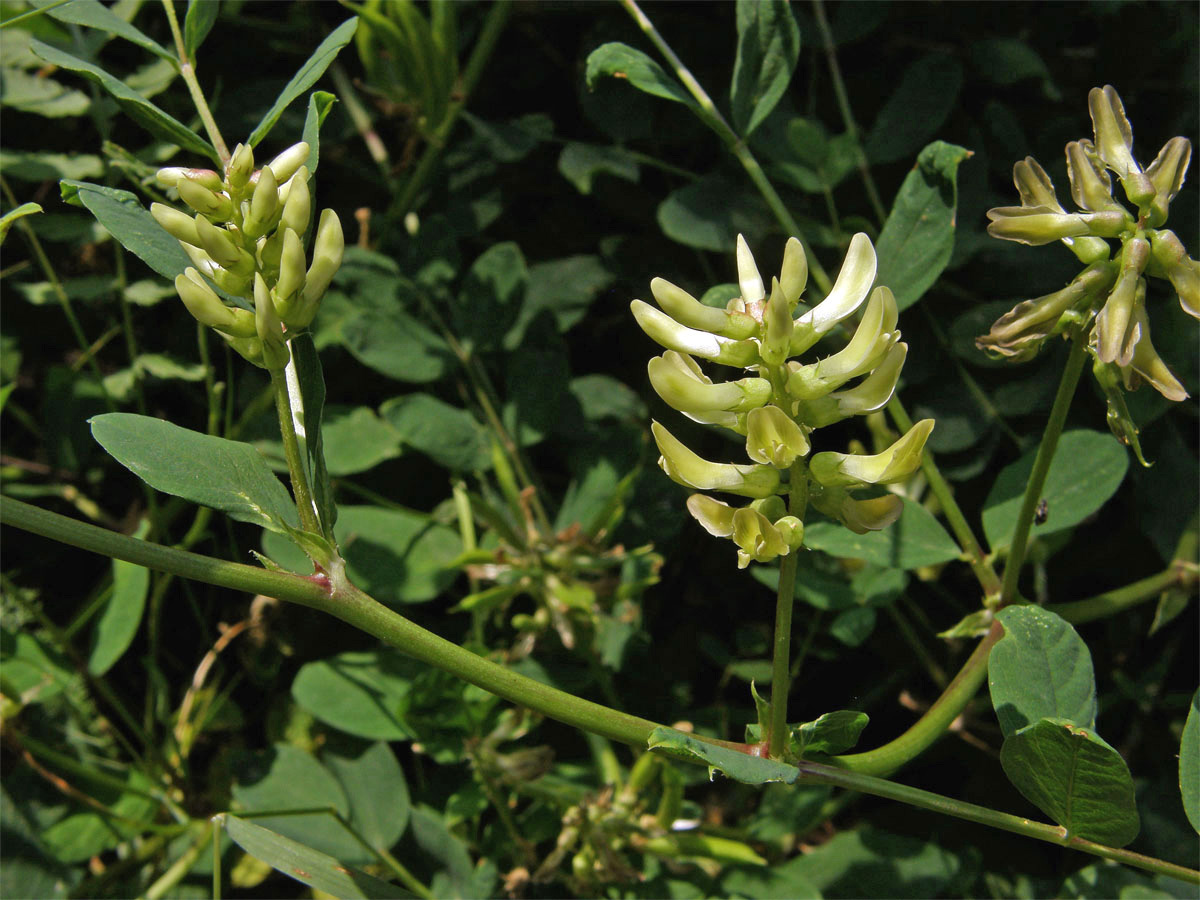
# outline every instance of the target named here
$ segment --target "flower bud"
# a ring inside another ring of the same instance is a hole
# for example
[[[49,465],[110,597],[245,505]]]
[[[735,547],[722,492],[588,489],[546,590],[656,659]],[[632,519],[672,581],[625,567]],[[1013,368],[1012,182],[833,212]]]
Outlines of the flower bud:
[[[703,494],[694,494],[688,497],[686,505],[689,512],[709,534],[718,537],[730,537],[733,533],[733,518],[735,510],[727,504]]]
[[[267,368],[264,360],[263,343],[261,339],[256,336],[241,338],[232,337],[222,334],[227,343],[247,361],[260,368]]]
[[[1183,386],[1175,377],[1156,352],[1150,340],[1149,323],[1144,302],[1136,305],[1136,314],[1141,335],[1135,346],[1130,368],[1169,401],[1178,402],[1187,399],[1189,395]],[[1128,369],[1122,371],[1126,378],[1126,387],[1137,388],[1136,379],[1131,378]]]
[[[1063,238],[1062,243],[1072,251],[1081,262],[1087,265],[1110,259],[1111,249],[1107,241],[1102,238],[1093,236]]]
[[[253,258],[236,244],[233,237],[226,229],[216,226],[203,216],[198,215],[193,221],[201,246],[216,263],[224,268],[243,274],[253,271]]]
[[[779,532],[766,517],[751,507],[734,510],[733,519],[733,539],[739,548],[738,557],[738,568],[746,568],[751,561],[764,563],[789,552],[790,548]]]
[[[803,429],[777,406],[764,406],[749,411],[746,419],[747,435],[746,450],[749,457],[756,462],[782,469],[788,469],[796,459],[807,455],[810,449],[809,440]]]
[[[269,166],[262,169],[251,198],[248,212],[243,219],[243,230],[247,237],[255,240],[269,232],[277,223],[280,210],[277,179]]]
[[[833,509],[817,507],[823,512],[834,517],[852,531],[858,534],[881,530],[893,524],[903,512],[903,503],[900,497],[890,494],[875,498],[861,500],[855,499],[844,493],[838,498],[839,502]]]
[[[685,355],[670,351],[662,356],[653,358],[648,363],[649,378],[655,390],[666,403],[679,411],[701,413],[719,411],[745,412],[768,402],[772,392],[769,381],[762,378],[747,378],[734,382],[715,384],[702,373],[695,361]]]
[[[247,337],[255,334],[254,316],[246,310],[230,308],[224,304],[195,268],[189,267],[174,280],[176,290],[185,306],[195,319],[202,324],[218,329],[232,336]]]
[[[1121,209],[1120,205],[1112,197],[1112,184],[1103,163],[1095,153],[1094,147],[1089,140],[1069,142],[1065,148],[1068,176],[1070,181],[1072,197],[1076,205],[1082,209],[1094,211]]]
[[[742,299],[749,311],[766,297],[763,281],[755,262],[754,258],[743,235],[739,233],[736,243],[736,253],[739,283]]]
[[[1032,156],[1028,156],[1022,161],[1018,161],[1014,166],[1013,178],[1023,207],[1035,208],[1042,207],[1059,212],[1064,212],[1057,198],[1053,183],[1041,165]]]
[[[868,296],[876,275],[877,261],[875,251],[868,236],[860,232],[853,236],[835,284],[826,298],[815,307],[797,319],[788,355],[797,355],[807,350],[835,325],[856,311]]]
[[[233,152],[226,167],[225,178],[231,188],[239,193],[249,182],[254,169],[254,158],[252,148],[248,145],[239,143]]]
[[[285,368],[290,359],[290,353],[283,335],[283,328],[266,283],[260,274],[256,273],[254,278],[255,319],[257,335],[262,341],[263,363],[267,369],[276,370]]]
[[[279,275],[274,292],[280,316],[287,321],[289,311],[297,298],[296,295],[303,287],[306,275],[306,263],[303,246],[297,234],[288,227],[284,232],[283,245],[280,262]]]
[[[987,230],[993,237],[1020,242],[1029,245],[1041,245],[1065,238],[1086,235],[1091,233],[1087,223],[1080,215],[1057,212],[1048,207],[1000,207],[988,210],[987,215],[991,221]]]
[[[922,450],[935,425],[933,419],[923,419],[911,427],[908,432],[882,453],[871,455],[858,455],[829,452],[818,453],[810,460],[810,472],[813,478],[826,487],[863,486],[869,484],[890,484],[905,480],[920,467]]]
[[[766,364],[776,366],[781,365],[787,358],[794,327],[791,308],[788,304],[778,279],[773,279],[771,294],[763,313],[763,335],[760,347],[760,355]]]
[[[640,300],[633,300],[631,309],[640,327],[652,339],[667,349],[711,360],[735,367],[746,367],[758,361],[758,345],[751,339],[738,341],[683,326],[670,317]]]
[[[894,330],[898,319],[898,312],[893,293],[887,287],[879,287],[873,291],[866,310],[853,337],[843,350],[813,364],[802,366],[792,362],[786,388],[791,396],[801,400],[809,400],[824,396],[850,379],[872,370],[899,339],[899,332]]]
[[[1142,171],[1131,153],[1133,140],[1131,126],[1126,116],[1120,96],[1110,84],[1102,88],[1094,88],[1089,92],[1088,103],[1094,129],[1095,145],[1101,158],[1123,181],[1128,174]]]
[[[184,177],[185,167],[165,167],[157,170],[155,177],[156,181],[160,186],[169,188],[175,187],[178,181]]]
[[[1133,238],[1125,243],[1122,254],[1120,274],[1112,291],[1096,318],[1092,336],[1098,358],[1105,362],[1126,366],[1131,363],[1135,346],[1141,336],[1138,317],[1135,313],[1136,298],[1141,275],[1150,257],[1150,245],[1144,238]]]
[[[212,280],[218,267],[206,252],[198,246],[193,246],[187,243],[181,243],[182,248],[199,272]],[[191,221],[194,227],[194,220]]]
[[[797,238],[791,237],[786,243],[780,278],[780,283],[787,303],[790,310],[794,310],[806,286],[808,274],[808,266],[805,252],[801,243]]]
[[[272,160],[268,165],[279,182],[285,182],[290,179],[297,170],[307,162],[310,152],[310,146],[305,142],[301,141],[286,149]]]
[[[177,181],[177,187],[181,199],[195,211],[211,221],[220,222],[228,222],[233,215],[233,206],[229,197],[223,194],[217,193],[197,183],[184,178]]]
[[[253,272],[247,273],[236,273],[215,265],[211,278],[217,286],[227,293],[235,296],[244,297],[252,297]]]
[[[313,261],[307,272],[300,296],[288,313],[287,323],[290,330],[297,331],[307,327],[315,317],[321,300],[341,264],[344,250],[344,238],[340,220],[332,209],[327,209],[322,212],[313,246]]]
[[[1175,234],[1168,230],[1150,232],[1150,237],[1154,259],[1161,266],[1177,293],[1183,310],[1195,318],[1200,318],[1200,263],[1188,257],[1185,249]]]
[[[311,210],[311,197],[308,184],[308,171],[305,166],[301,166],[288,182],[289,187],[280,220],[280,228],[289,227],[296,231],[298,235],[303,235],[307,231]]]
[[[659,464],[672,480],[697,490],[716,490],[756,498],[763,498],[775,493],[779,485],[779,473],[771,467],[712,463],[701,458],[676,439],[659,423],[653,422],[652,431],[661,453]]]
[[[162,228],[178,240],[196,247],[201,246],[195,222],[191,216],[164,204],[152,203],[150,207],[150,213]]]
[[[687,292],[662,278],[656,278],[651,281],[651,291],[658,304],[671,318],[688,327],[736,339],[744,339],[758,332],[758,323],[750,316],[704,305]]]
[[[1167,219],[1169,203],[1179,193],[1190,162],[1191,150],[1190,141],[1184,137],[1178,136],[1169,140],[1163,147],[1155,159],[1145,171],[1155,190],[1155,196],[1150,205],[1149,223],[1153,228],[1162,225]]]

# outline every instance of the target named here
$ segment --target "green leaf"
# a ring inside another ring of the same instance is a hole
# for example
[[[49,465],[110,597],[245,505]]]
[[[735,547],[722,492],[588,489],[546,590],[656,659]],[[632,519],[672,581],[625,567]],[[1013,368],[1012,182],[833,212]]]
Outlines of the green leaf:
[[[467,273],[452,309],[455,335],[462,341],[469,352],[496,348],[518,314],[528,278],[528,272],[524,258],[518,246],[512,242],[504,242],[491,246],[474,261]]]
[[[410,796],[401,766],[387,743],[379,742],[368,744],[347,739],[326,745],[321,757],[323,764],[337,779],[345,792],[350,808],[350,819],[362,838],[374,849],[386,851],[398,841],[407,827],[410,810]]]
[[[220,10],[220,0],[189,0],[183,30],[185,54],[194,64],[196,52],[210,32],[216,21]]]
[[[120,659],[135,638],[142,619],[150,582],[149,569],[116,559],[112,561],[113,583],[111,595],[95,627],[93,644],[88,660],[88,671],[95,676],[102,676]],[[149,531],[150,521],[144,518],[132,536],[142,540]]]
[[[1121,445],[1106,434],[1088,430],[1076,430],[1063,433],[1048,473],[1042,495],[1046,502],[1048,517],[1044,523],[1032,525],[1031,538],[1070,529],[1101,508],[1122,483],[1128,468],[1128,455]],[[1024,492],[1036,455],[1035,448],[1001,471],[992,487],[984,504],[982,519],[985,536],[993,551],[1008,546],[1015,528]]]
[[[985,80],[998,85],[1010,85],[1026,79],[1040,79],[1044,96],[1051,100],[1061,100],[1061,93],[1052,81],[1050,72],[1045,62],[1027,41],[1014,38],[995,38],[975,41],[969,46],[968,55],[971,63]]]
[[[944,53],[930,53],[909,65],[895,90],[881,109],[864,143],[865,152],[873,163],[883,163],[908,158],[937,133],[954,107],[963,81],[962,65],[954,56]]]
[[[709,768],[711,778],[714,772],[719,771],[732,779],[743,783],[754,784],[773,782],[794,783],[800,771],[795,767],[769,759],[710,744],[673,729],[658,727],[652,733],[648,742],[649,749],[661,751],[667,755],[688,761],[706,764]]]
[[[61,185],[62,198],[68,203],[85,207],[114,238],[163,277],[172,280],[192,263],[176,240],[163,229],[132,193],[125,191],[80,181],[62,180]]]
[[[453,357],[444,340],[419,320],[405,312],[395,309],[386,311],[378,310],[364,310],[342,322],[340,338],[343,344],[355,358],[376,371],[393,378],[409,382],[429,382],[441,378],[448,370]]]
[[[590,144],[572,141],[565,145],[558,159],[558,171],[575,186],[580,193],[586,195],[591,194],[594,180],[598,175],[605,174],[636,183],[640,176],[640,167],[629,151],[621,147]]]
[[[331,406],[325,411],[324,424],[321,432],[328,472],[335,476],[343,476],[368,470],[383,461],[399,456],[402,436],[387,422],[382,420],[369,407],[343,407]]]
[[[600,46],[589,54],[586,67],[586,81],[589,88],[594,88],[597,81],[604,76],[624,80],[642,92],[665,99],[680,103],[694,110],[699,110],[694,101],[681,85],[648,56],[640,51],[620,42],[610,42]]]
[[[1195,893],[1195,887],[1163,875],[1152,878],[1146,873],[1108,862],[1098,862],[1081,869],[1068,876],[1055,896],[1064,900],[1146,900],[1191,900]]]
[[[1064,719],[1043,718],[1005,738],[1001,753],[1001,764],[1008,778],[1024,796],[1073,836],[1116,847],[1123,847],[1136,837],[1140,825],[1135,803],[1133,782],[1126,764],[1119,754],[1091,730]]]
[[[445,875],[435,879],[432,889],[436,896],[450,896],[469,900],[491,896],[486,885],[477,883],[477,875],[484,875],[486,871],[484,867],[477,873],[465,844],[449,830],[442,815],[428,806],[419,806],[413,809],[410,821],[413,837],[422,850],[435,858],[444,868]]]
[[[1200,833],[1200,690],[1193,694],[1181,740],[1179,759],[1179,783],[1184,809],[1193,828]]]
[[[0,105],[49,118],[74,117],[86,113],[91,105],[91,100],[84,92],[69,88],[52,78],[6,66],[0,85]]]
[[[995,616],[1003,625],[1005,633],[992,649],[988,661],[988,678],[991,697],[1003,734],[1007,737],[1041,718],[1062,719],[1088,729],[1095,728],[1096,700],[1093,667],[1088,648],[1071,625],[1052,612],[1033,605],[1016,605],[1004,609]]]
[[[284,88],[269,111],[264,116],[248,137],[247,142],[250,146],[256,146],[272,129],[288,105],[310,88],[322,75],[340,51],[354,36],[358,23],[357,16],[345,21],[327,36]]]
[[[717,175],[708,175],[672,192],[658,207],[657,218],[660,227],[666,236],[686,246],[727,254],[732,253],[738,235],[743,234],[753,250],[760,239],[774,228],[774,219],[764,202],[744,185]]]
[[[0,678],[3,682],[5,693],[27,705],[42,702],[71,687],[75,675],[71,662],[58,651],[27,631],[14,632],[6,628],[0,631]]]
[[[177,69],[179,63],[172,53],[145,34],[139,29],[96,0],[72,0],[72,2],[47,9],[47,14],[53,18],[66,23],[81,25],[123,38],[141,47],[170,62]],[[33,0],[33,5],[38,8],[47,8],[56,0]]]
[[[182,149],[207,157],[215,162],[219,162],[219,157],[212,145],[186,126],[153,104],[143,96],[100,68],[36,39],[32,39],[30,45],[35,54],[50,63],[84,75],[104,88],[133,120],[155,136]]]
[[[78,179],[103,176],[104,165],[100,157],[92,154],[77,154],[39,153],[5,149],[0,149],[0,165],[6,177],[33,182],[71,178]]]
[[[731,87],[731,101],[734,126],[744,138],[749,136],[770,113],[786,90],[799,57],[800,47],[800,32],[786,0],[738,0],[736,7],[736,21],[738,43]]]
[[[811,549],[821,550],[837,557],[862,559],[881,566],[905,569],[912,569],[944,562],[958,558],[962,551],[929,511],[917,503],[904,498],[904,509],[896,523],[881,531],[858,535],[838,523],[828,522],[815,522],[805,528],[804,544]]]
[[[898,308],[902,310],[916,302],[938,278],[951,258],[956,231],[957,173],[959,165],[970,156],[970,151],[956,145],[937,141],[924,148],[918,157],[917,164],[904,181],[877,241],[878,271],[876,283],[888,286],[895,294]]]
[[[414,896],[396,886],[355,869],[343,865],[335,858],[228,813],[224,813],[217,817],[230,836],[246,853],[267,863],[280,872],[327,895],[342,898],[401,898]]]
[[[830,623],[829,628],[830,634],[842,643],[850,647],[858,647],[869,637],[874,630],[877,619],[877,613],[875,609],[867,607],[855,607],[839,612]]]
[[[310,145],[310,151],[306,165],[311,176],[315,174],[318,168],[319,158],[320,129],[337,99],[335,95],[329,92],[315,91],[310,95],[308,108],[301,138]]]
[[[523,302],[516,322],[504,337],[505,349],[516,349],[523,339],[530,324],[543,312],[548,312],[559,332],[565,332],[581,321],[594,300],[613,284],[616,276],[603,263],[599,257],[592,255],[577,255],[538,263],[529,267]]]
[[[11,227],[17,220],[25,216],[42,213],[43,209],[39,204],[31,202],[27,202],[21,204],[9,212],[0,217],[0,245],[2,245]]]
[[[66,863],[79,863],[106,851],[131,838],[144,833],[153,820],[157,803],[148,793],[154,785],[140,771],[132,770],[125,780],[129,790],[123,792],[107,785],[101,786],[89,785],[89,795],[109,807],[116,816],[104,815],[90,810],[69,814],[42,832],[41,839],[54,858]]]
[[[364,652],[349,652],[303,665],[293,681],[291,692],[295,702],[327,725],[354,736],[370,740],[403,741],[412,739],[414,735],[404,718],[413,673],[411,664],[396,651],[384,649]]]
[[[363,506],[341,506],[333,533],[343,552],[349,577],[359,587],[383,602],[391,604],[423,602],[434,598],[455,580],[457,572],[446,567],[461,551],[461,540],[454,530],[434,522],[428,514],[413,511]],[[301,551],[281,536],[266,533],[263,543],[264,553],[283,566],[299,573],[311,570]]]
[[[801,756],[814,753],[821,753],[831,755],[842,753],[856,745],[862,731],[870,721],[866,713],[849,710],[841,710],[824,714],[814,721],[793,726],[797,752]]]
[[[299,525],[294,504],[286,488],[271,471],[261,454],[250,445],[192,431],[155,418],[125,413],[107,413],[89,419],[94,438],[119,462],[155,489],[225,512],[235,519],[256,524],[280,534]]]
[[[386,400],[380,408],[380,413],[406,444],[429,456],[441,465],[455,472],[476,472],[490,468],[490,432],[468,412],[426,393],[414,393]]]

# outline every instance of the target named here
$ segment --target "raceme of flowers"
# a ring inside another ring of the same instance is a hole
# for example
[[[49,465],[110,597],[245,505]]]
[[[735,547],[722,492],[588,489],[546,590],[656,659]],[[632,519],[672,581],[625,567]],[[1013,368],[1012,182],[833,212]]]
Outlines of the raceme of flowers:
[[[1189,395],[1154,349],[1146,307],[1147,277],[1168,279],[1187,314],[1200,319],[1200,263],[1189,257],[1177,236],[1165,228],[1170,202],[1180,191],[1192,154],[1189,140],[1180,136],[1171,138],[1145,170],[1133,156],[1132,129],[1115,88],[1092,88],[1088,100],[1095,138],[1069,142],[1065,149],[1071,196],[1079,212],[1068,212],[1060,205],[1050,178],[1032,156],[1014,165],[1014,179],[1022,205],[989,210],[989,232],[996,237],[1036,246],[1061,240],[1087,267],[1061,291],[1020,303],[994,323],[989,333],[978,338],[976,344],[993,356],[1020,361],[1032,358],[1050,335],[1091,325],[1088,339],[1096,376],[1109,398],[1109,424],[1117,437],[1137,450],[1136,429],[1128,418],[1121,389],[1136,389],[1144,380],[1170,401],[1181,401]],[[1112,175],[1116,177],[1133,212],[1114,196]]]
[[[152,204],[150,211],[158,223],[177,240],[194,264],[175,279],[175,288],[186,307],[198,321],[211,327],[245,358],[256,365],[274,370],[283,369],[291,356],[285,342],[304,330],[313,321],[323,296],[342,260],[344,240],[339,218],[332,209],[323,210],[317,225],[310,266],[303,247],[312,212],[308,167],[309,145],[300,141],[256,171],[251,147],[238,144],[222,175],[207,169],[163,168],[155,176],[162,185],[175,188],[194,216],[160,203]],[[248,300],[250,309],[226,304],[209,283],[210,279],[223,293]]]
[[[873,287],[877,256],[867,235],[855,234],[834,287],[823,301],[796,317],[809,272],[804,249],[794,237],[787,242],[780,275],[772,280],[769,296],[746,240],[739,235],[736,254],[741,293],[723,309],[705,305],[684,290],[658,277],[650,285],[658,308],[636,299],[631,310],[643,331],[667,350],[647,364],[652,385],[665,402],[696,422],[724,427],[744,437],[749,464],[715,463],[697,456],[657,421],[652,426],[663,469],[674,481],[698,491],[724,492],[752,500],[738,509],[705,493],[694,493],[687,501],[688,510],[709,533],[735,541],[740,567],[788,554],[802,545],[807,504],[859,533],[885,528],[899,517],[903,502],[894,494],[862,498],[853,495],[862,489],[904,481],[919,468],[923,446],[935,423],[921,420],[887,450],[872,456],[820,451],[810,457],[812,431],[851,416],[877,412],[891,399],[908,350],[897,329],[898,309],[888,287]],[[810,363],[796,361],[866,303],[853,335],[841,350]],[[698,358],[747,372],[746,378],[717,383],[704,373]]]

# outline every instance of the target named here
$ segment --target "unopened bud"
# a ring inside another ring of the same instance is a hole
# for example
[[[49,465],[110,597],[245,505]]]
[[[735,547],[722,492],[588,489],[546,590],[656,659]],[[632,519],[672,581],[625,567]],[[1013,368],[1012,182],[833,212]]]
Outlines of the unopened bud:
[[[299,168],[307,162],[310,152],[310,146],[305,142],[301,141],[286,149],[272,160],[268,165],[279,182],[287,182]]]
[[[1126,366],[1132,362],[1135,345],[1142,335],[1135,309],[1139,282],[1150,256],[1150,244],[1143,238],[1133,238],[1125,243],[1121,260],[1121,270],[1114,287],[1095,321],[1092,338],[1095,343],[1098,358],[1105,362]]]
[[[241,338],[233,338],[222,334],[228,344],[245,359],[252,364],[261,368],[267,368],[264,360],[263,343],[261,339],[256,336]]]
[[[1141,171],[1131,152],[1133,140],[1131,126],[1126,116],[1120,96],[1110,84],[1102,88],[1093,88],[1089,93],[1089,110],[1093,123],[1096,149],[1103,160],[1123,181],[1127,175]]]
[[[299,299],[289,311],[287,323],[290,330],[297,331],[307,327],[315,317],[321,300],[341,264],[344,251],[344,237],[339,217],[331,208],[322,212],[313,246],[313,261],[306,274],[303,288]]]
[[[794,310],[806,286],[808,271],[807,258],[801,243],[796,237],[790,237],[786,245],[781,270],[780,281],[789,309]]]
[[[1149,223],[1153,228],[1162,225],[1167,219],[1169,203],[1179,193],[1190,162],[1191,150],[1190,141],[1184,137],[1178,136],[1169,140],[1163,147],[1155,159],[1146,170],[1146,174],[1155,188],[1155,196],[1150,205]]]
[[[1068,174],[1071,186],[1072,197],[1077,206],[1086,210],[1095,211],[1119,209],[1119,205],[1112,197],[1112,182],[1102,162],[1096,154],[1090,141],[1073,141],[1066,144],[1065,151]]]
[[[1150,237],[1154,259],[1164,271],[1178,295],[1182,309],[1193,317],[1200,319],[1200,263],[1188,257],[1185,248],[1174,233],[1168,230],[1150,232]]]
[[[254,162],[253,149],[248,145],[239,143],[234,150],[226,167],[225,177],[230,187],[239,192],[247,186],[254,170]]]
[[[254,272],[246,273],[234,272],[215,265],[210,277],[223,291],[234,296],[247,297],[251,295],[252,277]]]
[[[306,274],[306,262],[302,242],[294,230],[287,228],[284,232],[278,279],[276,285],[275,292],[281,317],[287,319],[288,311],[293,305],[295,294],[303,288]]]
[[[752,253],[743,235],[739,234],[736,243],[736,253],[739,283],[742,299],[748,308],[764,299],[766,295],[762,278],[757,267]]]
[[[756,498],[763,498],[775,493],[779,485],[779,472],[769,466],[722,464],[710,462],[701,458],[676,439],[659,423],[653,422],[652,429],[656,442],[662,454],[659,463],[668,476],[679,483],[697,490],[716,490]]]
[[[215,192],[195,182],[183,178],[176,184],[181,199],[195,211],[211,221],[218,222],[228,222],[233,215],[233,206],[229,197]]]
[[[272,169],[268,166],[263,168],[254,189],[249,206],[248,214],[244,217],[243,230],[247,237],[255,240],[269,232],[277,223],[280,210],[277,180]]]
[[[311,211],[311,197],[308,184],[308,169],[302,165],[288,181],[289,186],[280,220],[280,227],[289,227],[296,231],[300,236],[307,232]]]
[[[1057,198],[1053,183],[1043,168],[1031,155],[1018,162],[1014,166],[1013,178],[1020,197],[1022,206],[1031,208],[1042,207],[1059,212],[1064,212]]]
[[[254,275],[255,320],[258,337],[262,340],[263,362],[267,369],[276,370],[285,368],[290,358],[290,353],[283,335],[283,327],[265,281],[259,273]]]
[[[253,271],[253,260],[248,253],[237,246],[233,237],[226,229],[216,226],[203,216],[198,215],[193,222],[202,248],[222,267],[241,274]]]
[[[164,204],[152,203],[150,207],[150,213],[160,226],[173,237],[180,241],[197,247],[201,245],[195,222],[191,216]]]
[[[788,304],[778,278],[773,278],[771,294],[763,313],[763,335],[760,348],[760,355],[765,363],[776,366],[781,365],[787,358],[794,325],[791,308]]]
[[[197,321],[203,324],[220,330],[232,336],[246,337],[255,334],[254,316],[246,310],[236,309],[226,306],[204,280],[196,269],[189,267],[175,279],[176,290],[185,306]]]

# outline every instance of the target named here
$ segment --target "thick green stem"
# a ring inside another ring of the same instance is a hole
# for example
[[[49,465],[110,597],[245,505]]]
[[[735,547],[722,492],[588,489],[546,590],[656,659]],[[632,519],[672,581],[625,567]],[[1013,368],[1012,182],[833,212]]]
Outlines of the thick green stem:
[[[1001,593],[1001,606],[1013,602],[1017,597],[1017,583],[1026,552],[1028,539],[1033,520],[1045,483],[1087,355],[1086,337],[1075,337],[1060,382],[1026,488],[1013,537],[1008,550]]]
[[[798,551],[791,551],[781,560],[777,597],[772,669],[771,714],[770,732],[767,736],[770,757],[782,758],[788,749],[787,709],[791,680],[790,642],[791,638],[795,579],[798,561]],[[790,475],[789,514],[802,520],[807,507],[808,495],[808,477],[806,464],[799,458],[792,466]]]
[[[1105,618],[1161,595],[1163,591],[1173,588],[1195,589],[1197,577],[1196,563],[1177,559],[1164,571],[1116,589],[1082,600],[1051,605],[1046,608],[1072,624],[1081,624]]]
[[[210,140],[218,155],[220,164],[224,167],[230,159],[230,153],[208,105],[195,73],[194,63],[188,57],[172,0],[162,0],[170,28],[174,38],[179,60],[179,70]]]
[[[322,534],[321,524],[318,519],[296,431],[296,423],[293,415],[289,389],[283,370],[271,370],[270,374],[282,438],[283,448],[300,520],[303,530],[315,534]]]
[[[620,0],[621,4],[669,63],[677,76],[698,104],[697,112],[704,123],[714,131],[743,167],[782,227],[792,236],[800,240],[805,250],[812,279],[823,294],[828,294],[833,283],[813,252],[810,244],[745,142],[726,121],[707,93],[634,0]]]
[[[859,773],[853,773],[830,766],[801,761],[799,767],[806,781],[823,783],[878,796],[1073,849],[1195,884],[1200,883],[1200,872],[1178,865],[1123,849],[1106,846],[1068,835],[1066,829],[1027,819]]]

